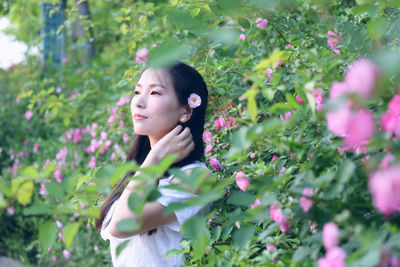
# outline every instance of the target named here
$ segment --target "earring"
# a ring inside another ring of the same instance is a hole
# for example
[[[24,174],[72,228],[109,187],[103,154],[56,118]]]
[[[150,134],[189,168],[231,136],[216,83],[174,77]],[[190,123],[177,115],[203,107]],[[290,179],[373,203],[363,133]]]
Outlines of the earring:
[[[180,120],[183,124],[184,122],[184,118],[183,116]]]

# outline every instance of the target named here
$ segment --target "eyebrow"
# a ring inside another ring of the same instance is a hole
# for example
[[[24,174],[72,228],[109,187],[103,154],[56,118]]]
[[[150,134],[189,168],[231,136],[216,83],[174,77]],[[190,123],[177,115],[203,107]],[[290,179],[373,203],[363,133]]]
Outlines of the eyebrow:
[[[163,86],[165,85],[159,84],[150,84],[149,87],[151,88],[156,87],[160,87],[166,90],[168,90],[167,87]],[[142,87],[142,85],[140,84],[135,85],[138,87]]]

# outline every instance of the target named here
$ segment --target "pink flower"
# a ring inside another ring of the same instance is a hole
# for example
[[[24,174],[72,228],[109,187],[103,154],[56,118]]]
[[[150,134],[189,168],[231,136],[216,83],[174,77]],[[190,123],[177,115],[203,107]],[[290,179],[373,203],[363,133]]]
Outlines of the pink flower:
[[[346,265],[345,261],[346,257],[346,254],[344,250],[339,247],[334,247],[326,253],[325,258],[322,258],[318,260],[318,267],[345,267]]]
[[[125,96],[127,97],[121,96],[119,100],[116,104],[118,106],[124,106],[124,105],[129,103],[131,99],[131,96]]]
[[[130,139],[129,135],[125,133],[123,135],[123,142],[125,143],[129,141]]]
[[[213,147],[211,146],[213,145],[207,145],[205,149],[205,153],[207,154],[211,153]]]
[[[95,168],[96,164],[96,157],[94,156],[92,156],[90,162],[88,163],[88,167],[91,169]]]
[[[33,114],[29,109],[28,111],[26,111],[24,115],[26,120],[30,120],[32,118]]]
[[[316,104],[317,104],[316,109],[319,113],[320,112],[323,110],[324,105],[323,101],[324,103],[323,89],[319,88],[315,88],[312,93],[314,97]]]
[[[368,144],[374,132],[375,127],[375,123],[373,115],[369,110],[363,108],[353,113],[350,119],[347,127],[347,131],[348,135],[344,137],[345,144],[350,147],[364,145]]]
[[[141,63],[147,62],[148,52],[147,48],[143,48],[137,52],[135,57],[136,61],[139,64],[143,64]]]
[[[53,172],[53,174],[55,178],[58,183],[61,183],[63,176],[61,169],[57,169],[57,170]]]
[[[73,141],[75,144],[79,141],[82,140],[82,136],[80,132],[81,131],[78,127],[77,130],[76,128],[73,134]]]
[[[112,124],[113,121],[114,123],[115,117],[114,115],[110,115],[107,121],[109,125]]]
[[[63,236],[61,232],[58,232],[58,238],[61,240],[63,240]]]
[[[61,62],[62,64],[66,64],[68,62],[67,58],[63,57],[61,60]]]
[[[267,77],[271,79],[273,76],[273,70],[271,68],[267,68],[266,70],[267,74]]]
[[[24,146],[27,146],[28,144],[28,140],[24,140],[24,143],[23,141]]]
[[[380,168],[385,169],[386,169],[390,166],[388,165],[395,160],[395,158],[392,154],[388,154],[384,156],[380,164]]]
[[[296,95],[296,99],[299,104],[304,104],[304,102],[299,95]]]
[[[313,204],[313,200],[310,198],[313,196],[314,190],[311,188],[304,188],[302,195],[300,199],[300,205],[304,212],[307,212],[312,208]]]
[[[24,153],[25,152],[21,151],[20,150],[19,155],[21,158],[24,157]]]
[[[331,223],[324,224],[323,229],[322,238],[325,249],[328,251],[333,248],[337,246],[339,241],[339,230],[335,223]]]
[[[271,245],[267,245],[266,248],[266,250],[272,252],[276,251],[276,250],[275,246]]]
[[[246,38],[245,34],[240,34],[239,37],[241,40],[245,40]]]
[[[330,31],[328,31],[327,36],[328,34],[327,39],[328,45],[329,45],[335,54],[340,55],[340,52],[338,48],[337,47],[338,44],[341,39],[342,35],[341,31],[339,34],[339,35],[334,32]],[[335,30],[336,32],[336,29]]]
[[[378,71],[376,67],[369,59],[365,58],[361,58],[351,64],[347,69],[345,75],[345,82],[348,87],[348,92],[355,93],[365,98],[367,98],[373,93],[373,89],[378,75]]]
[[[39,144],[37,143],[35,143],[33,147],[33,152],[37,152],[39,148]]]
[[[202,138],[203,136],[203,140],[206,144],[207,143],[211,141],[213,137],[211,132],[209,130],[205,130],[203,133]]]
[[[67,250],[64,249],[63,252],[64,257],[68,259],[71,257],[71,253]]]
[[[215,128],[217,131],[221,129],[221,127],[220,120],[218,119],[214,121],[214,124]]]
[[[10,215],[14,215],[15,214],[15,210],[14,207],[9,207],[8,206],[7,211]]]
[[[250,205],[251,210],[252,209],[255,209],[257,207],[261,205],[259,204],[261,204],[259,199],[257,198],[254,203]]]
[[[56,224],[58,229],[62,229],[63,228],[63,224],[59,221],[57,219]]]
[[[291,229],[289,225],[285,215],[282,213],[281,209],[277,207],[279,204],[277,201],[270,206],[270,218],[277,223],[281,223],[279,227],[283,233],[288,232],[286,231],[291,231]]]
[[[226,126],[225,120],[223,116],[219,116],[219,121],[221,126],[224,127]]]
[[[257,25],[256,26],[260,29],[265,29],[268,25],[268,20],[260,18],[259,17],[256,21]]]
[[[275,155],[274,155],[271,160],[271,162],[272,162],[278,159],[279,158]]]
[[[50,159],[46,159],[46,160],[43,166],[43,170],[46,169],[47,165],[50,163]]]
[[[93,248],[96,253],[98,250],[98,246],[96,245],[95,244],[94,248]]]
[[[400,95],[395,95],[389,103],[388,108],[388,109],[385,114],[382,115],[381,119],[382,129],[386,132],[400,136]]]
[[[219,161],[213,156],[211,156],[209,160],[209,162],[212,168],[216,171],[221,171],[223,168]]]
[[[233,126],[234,120],[235,119],[231,116],[229,116],[228,121],[226,123],[226,127],[229,128],[232,126]]]
[[[287,112],[283,115],[280,115],[280,119],[283,121],[285,121],[289,120],[291,116],[291,112],[289,112],[291,111]]]
[[[235,174],[236,182],[237,186],[243,191],[246,191],[247,188],[250,184],[250,180],[247,175],[240,171]]]
[[[250,159],[251,157],[252,159],[255,157],[255,153],[251,153],[250,155]]]
[[[341,96],[349,92],[350,90],[348,84],[344,82],[336,82],[332,83],[329,94],[331,100],[335,100]]]
[[[202,102],[201,97],[198,95],[194,93],[190,94],[190,95],[188,99],[188,103],[191,108],[195,108],[200,106]]]
[[[276,68],[280,68],[280,67],[283,62],[283,61],[280,60],[280,58],[278,58],[275,63],[276,67]]]
[[[55,264],[57,261],[57,260],[56,256],[53,255],[52,258],[52,260]]]
[[[371,176],[368,182],[368,186],[370,191],[371,191],[373,204],[377,210],[386,215],[389,215],[400,211],[400,165],[394,165],[382,170],[375,173]]]
[[[47,195],[48,193],[47,189],[46,188],[44,183],[41,183],[40,186],[40,190],[39,194],[42,195]]]
[[[337,135],[341,137],[343,137],[347,135],[349,122],[351,121],[351,117],[352,113],[350,108],[350,104],[349,102],[345,104],[340,106],[337,110],[331,111],[326,114],[327,126],[328,130]]]

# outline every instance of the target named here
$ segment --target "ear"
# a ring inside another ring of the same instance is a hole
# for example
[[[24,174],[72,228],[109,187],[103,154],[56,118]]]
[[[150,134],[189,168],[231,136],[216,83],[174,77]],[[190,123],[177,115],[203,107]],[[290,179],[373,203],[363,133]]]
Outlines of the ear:
[[[185,123],[189,120],[192,114],[193,110],[189,105],[185,105],[183,108],[181,117],[180,118],[180,122]]]

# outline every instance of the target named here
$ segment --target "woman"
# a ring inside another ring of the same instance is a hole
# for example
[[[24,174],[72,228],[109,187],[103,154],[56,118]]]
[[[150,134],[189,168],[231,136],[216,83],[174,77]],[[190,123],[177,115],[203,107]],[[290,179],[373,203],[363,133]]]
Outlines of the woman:
[[[211,173],[203,162],[204,158],[204,147],[202,139],[208,95],[206,84],[200,74],[193,68],[183,63],[179,62],[166,69],[147,69],[142,73],[134,91],[131,107],[135,136],[127,161],[134,160],[142,167],[158,164],[164,157],[173,154],[179,155],[172,167],[179,167],[188,174],[196,167],[204,168],[210,177]],[[182,258],[178,257],[164,259],[165,253],[172,249],[180,249],[179,244],[182,240],[182,236],[179,230],[183,222],[200,211],[203,207],[197,206],[182,209],[168,215],[164,214],[165,209],[170,203],[181,202],[196,195],[192,193],[162,188],[172,183],[180,183],[173,175],[159,179],[158,184],[161,195],[156,201],[145,204],[142,214],[136,215],[128,208],[128,199],[131,193],[135,193],[135,187],[141,182],[133,180],[127,183],[128,174],[113,190],[102,206],[100,217],[96,224],[96,228],[101,231],[101,235],[105,240],[109,239],[113,266],[183,266]],[[115,225],[120,221],[131,217],[141,223],[140,229],[134,232],[120,232]],[[116,248],[126,240],[130,240],[127,245],[117,257]]]

